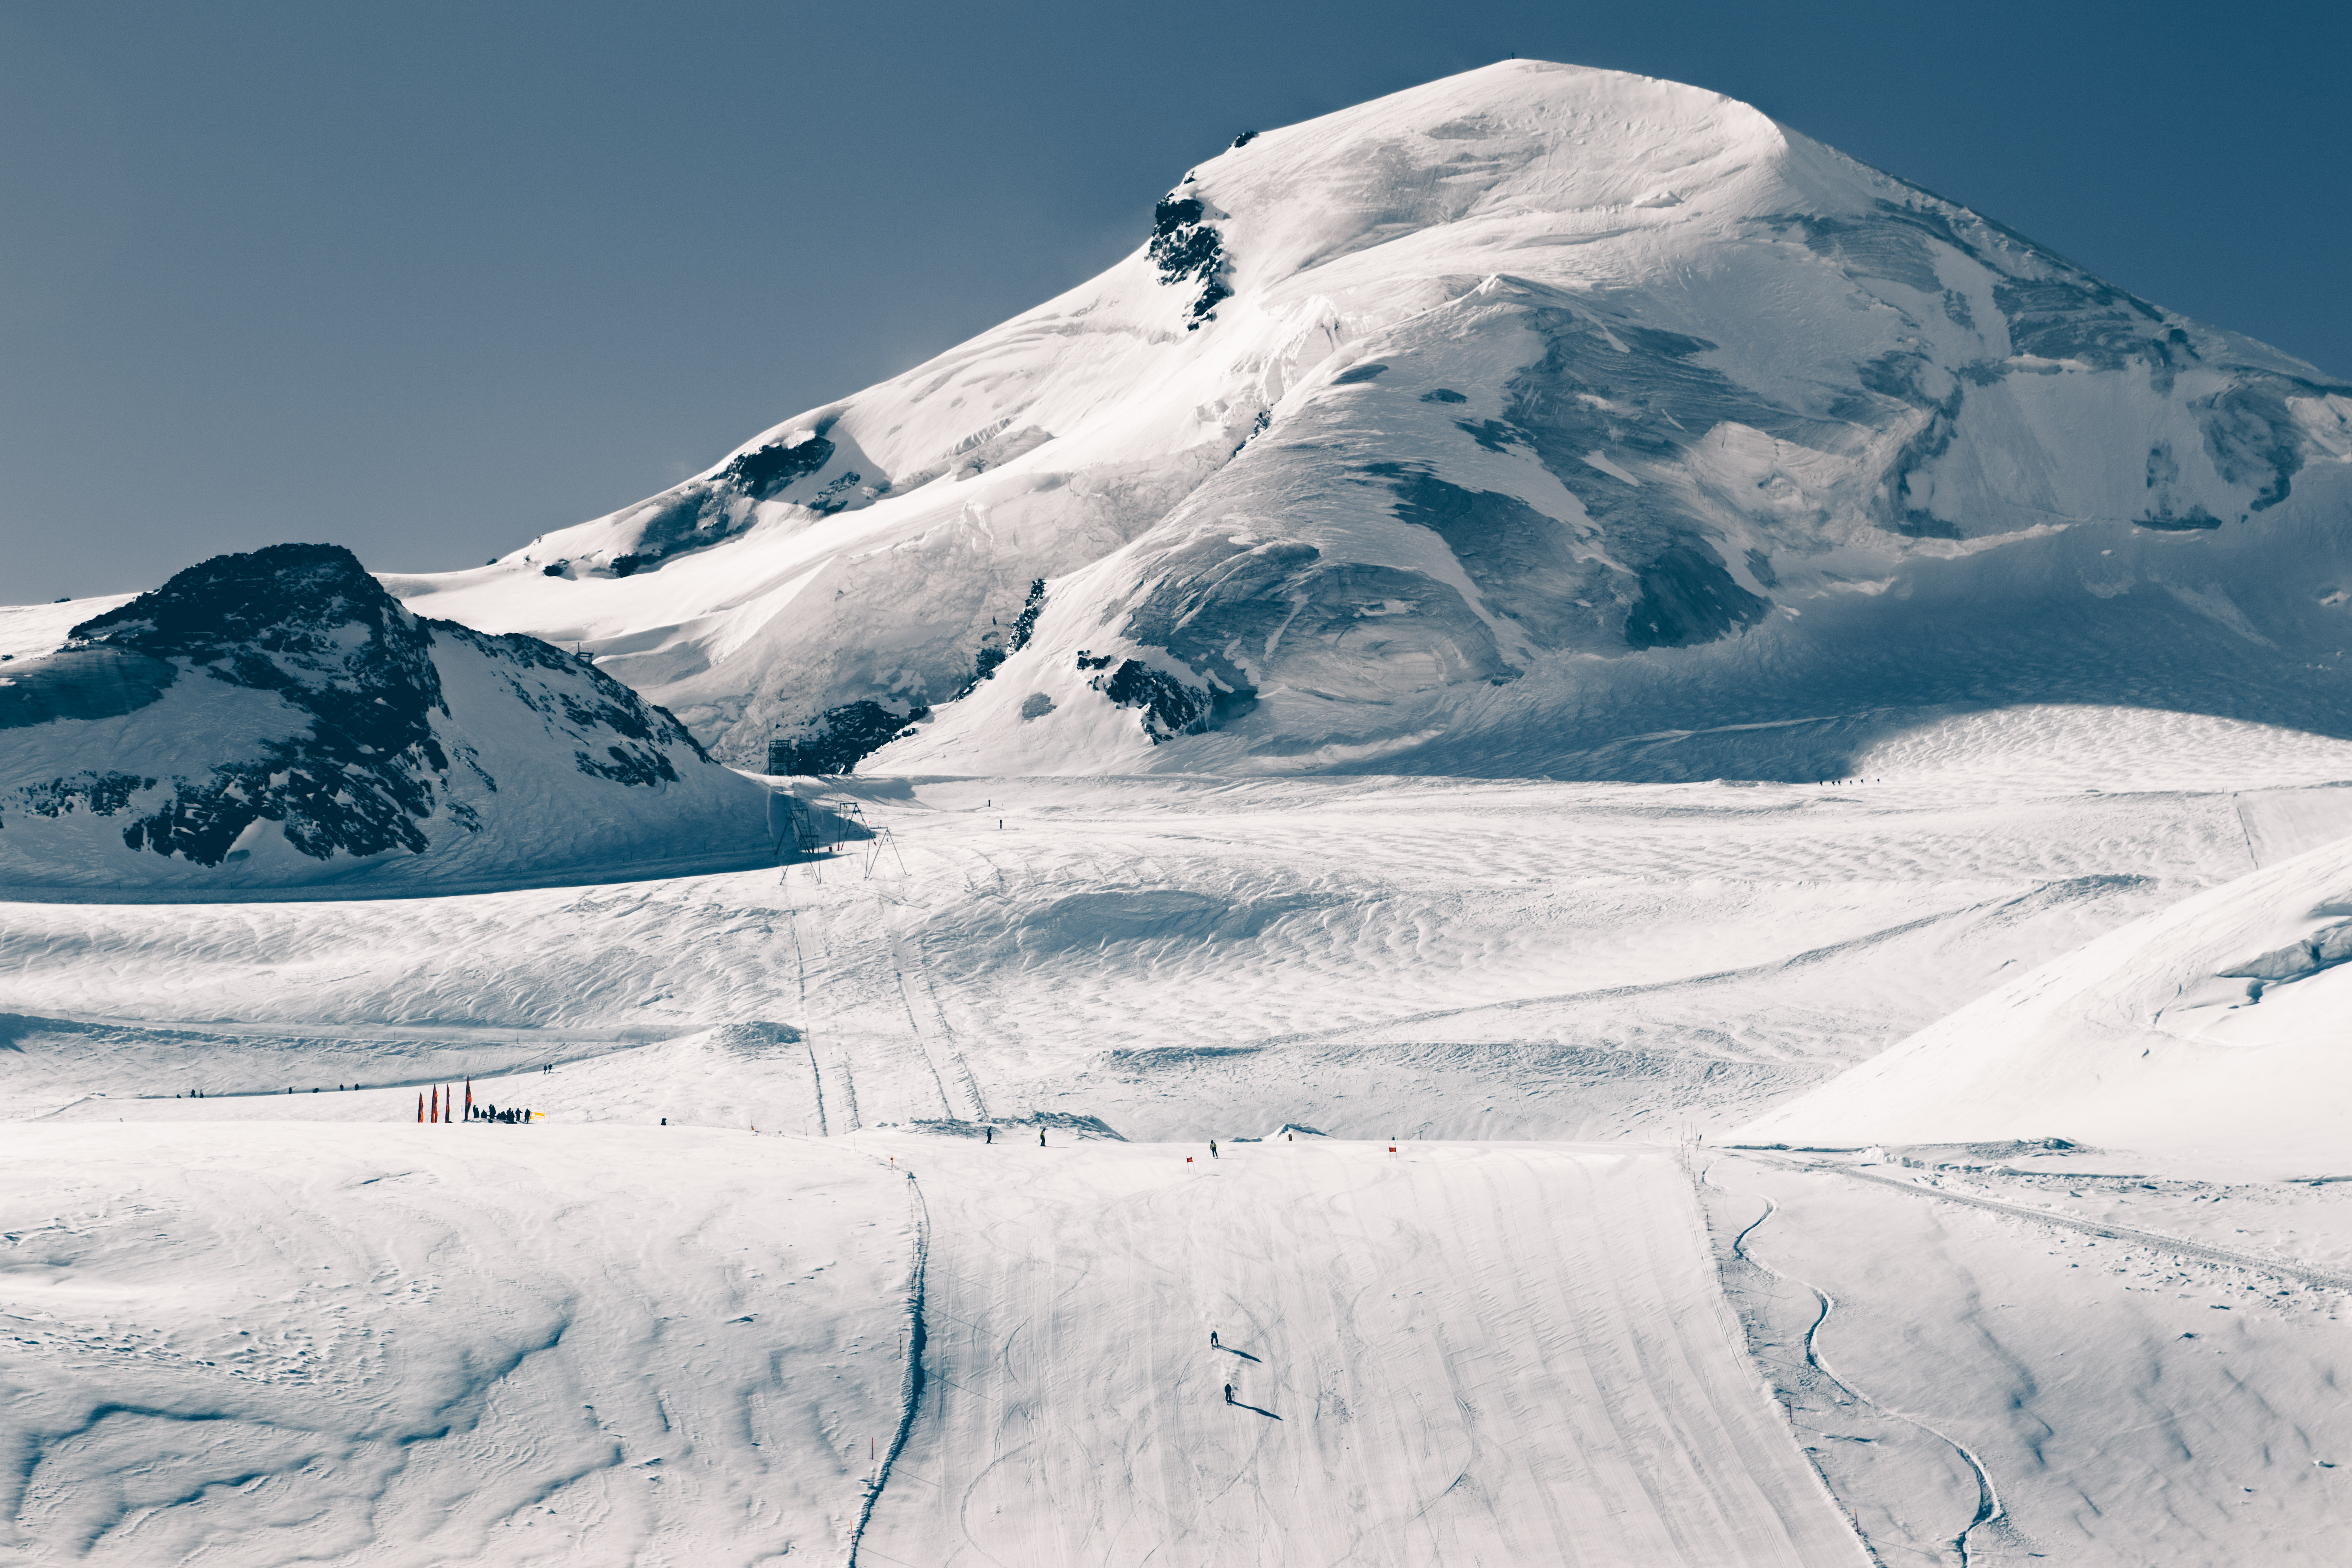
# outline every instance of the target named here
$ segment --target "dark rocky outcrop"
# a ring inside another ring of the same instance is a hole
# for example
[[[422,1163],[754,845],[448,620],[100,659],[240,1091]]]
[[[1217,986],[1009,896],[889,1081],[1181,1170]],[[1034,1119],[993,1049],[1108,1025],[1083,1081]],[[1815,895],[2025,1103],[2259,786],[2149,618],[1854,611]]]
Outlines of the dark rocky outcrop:
[[[769,744],[766,772],[774,775],[848,774],[861,759],[908,732],[908,727],[930,716],[929,707],[917,703],[908,711],[898,711],[872,700],[860,700],[826,710],[787,733],[772,738]]]
[[[993,675],[1008,657],[1029,645],[1037,619],[1045,605],[1045,579],[1033,580],[1024,605],[1008,630],[992,623],[989,630],[982,635],[972,674],[955,694],[956,699],[966,695]]]
[[[1140,710],[1143,729],[1155,745],[1181,735],[1204,731],[1213,708],[1209,692],[1129,658],[1107,676],[1097,676],[1088,683],[1103,692],[1115,705]]]
[[[1208,217],[1206,206],[1199,199],[1172,193],[1158,204],[1149,253],[1165,285],[1201,284],[1201,289],[1185,313],[1189,331],[1213,319],[1214,307],[1233,292],[1224,280],[1226,262],[1222,236]]]
[[[835,449],[833,443],[817,434],[799,442],[769,445],[734,458],[718,476],[719,484],[729,485],[757,501],[770,499],[799,478],[817,472],[830,460]]]

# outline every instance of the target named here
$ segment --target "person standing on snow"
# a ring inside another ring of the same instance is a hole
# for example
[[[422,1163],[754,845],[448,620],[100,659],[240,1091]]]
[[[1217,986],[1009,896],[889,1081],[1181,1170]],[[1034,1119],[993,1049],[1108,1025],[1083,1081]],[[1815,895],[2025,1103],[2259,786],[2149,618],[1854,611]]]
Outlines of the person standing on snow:
[[[1046,1139],[1045,1129],[1041,1125],[1039,1131],[1039,1147],[1046,1147]]]
[[[1219,1158],[1216,1142],[1213,1139],[1209,1141],[1208,1147],[1213,1160]]]
[[[1228,1383],[1223,1385],[1223,1402],[1229,1405],[1235,1404],[1233,1384]]]

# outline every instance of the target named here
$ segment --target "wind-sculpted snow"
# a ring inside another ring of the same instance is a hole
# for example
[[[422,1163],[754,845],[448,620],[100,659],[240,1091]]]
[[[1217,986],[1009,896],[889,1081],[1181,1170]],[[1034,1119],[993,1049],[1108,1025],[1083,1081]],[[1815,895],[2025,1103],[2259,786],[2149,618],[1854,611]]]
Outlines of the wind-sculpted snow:
[[[2352,775],[2352,745],[2210,721],[2080,710],[1955,721],[1877,743],[1869,781],[1753,787],[1360,779],[867,782],[863,820],[887,832],[763,871],[419,900],[158,907],[20,903],[8,912],[0,1011],[126,1034],[45,1025],[1,1057],[26,1105],[58,1106],[76,1076],[95,1095],[70,1114],[142,1117],[190,1089],[334,1101],[337,1083],[418,1079],[478,1048],[482,1069],[562,1060],[580,1103],[793,1131],[1054,1110],[1099,1115],[1129,1136],[1158,1138],[1228,1115],[1253,1126],[1298,1119],[1346,1136],[1601,1136],[1740,1123],[2079,944],[2245,873],[2252,841],[2279,855],[2352,827],[2352,789],[2277,787]],[[805,1037],[787,1072],[754,1094],[687,1036],[750,1019],[788,1024]],[[2285,946],[2291,931],[2214,952],[2205,976]],[[2272,987],[2252,1018],[2350,969]],[[386,1077],[362,1070],[358,1042],[380,1042]]]
[[[99,1128],[16,1129],[0,1168],[0,1254],[6,1256],[0,1548],[13,1561],[134,1564],[671,1560],[719,1565],[842,1557],[866,1487],[869,1443],[898,1420],[900,1318],[890,1301],[910,1250],[898,1178],[855,1152],[681,1130],[378,1124],[144,1128],[135,1148]]]
[[[714,764],[674,718],[576,657],[521,634],[495,635],[412,616],[339,546],[283,545],[202,563],[153,591],[80,623],[62,650],[10,664],[0,691],[0,884],[24,889],[232,894],[330,881],[409,888],[521,879],[606,858],[606,866],[695,853],[753,862],[761,827],[759,789]]]
[[[746,764],[862,705],[924,719],[792,754],[794,766],[968,773],[1333,768],[1654,778],[1640,735],[2053,701],[2156,707],[2346,734],[2352,624],[2352,384],[2131,296],[1990,220],[1849,159],[1715,93],[1643,78],[1516,59],[1246,139],[1194,167],[1161,201],[1138,250],[1099,277],[887,383],[780,423],[693,481],[473,572],[393,580],[396,593],[468,623],[578,642]],[[1848,772],[1856,751],[1835,740],[1759,762],[1760,776],[1797,780]],[[1048,603],[1024,648],[1001,637],[1041,577]]]

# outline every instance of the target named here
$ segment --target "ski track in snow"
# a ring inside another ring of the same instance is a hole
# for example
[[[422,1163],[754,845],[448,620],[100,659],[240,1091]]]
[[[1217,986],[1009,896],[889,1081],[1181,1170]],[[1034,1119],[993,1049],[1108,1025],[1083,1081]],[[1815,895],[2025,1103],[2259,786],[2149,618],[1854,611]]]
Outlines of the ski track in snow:
[[[1790,1276],[1757,1256],[1748,1244],[1750,1237],[1778,1213],[1779,1204],[1768,1195],[1762,1197],[1764,1211],[1732,1239],[1731,1249],[1735,1257],[1749,1261],[1776,1278],[1801,1287],[1818,1302],[1818,1313],[1805,1329],[1802,1345],[1806,1363],[1856,1400],[1908,1424],[1949,1447],[1968,1466],[1979,1488],[1976,1510],[1949,1543],[1959,1568],[1969,1568],[1969,1536],[1980,1528],[1997,1524],[2004,1518],[1999,1492],[1980,1458],[1968,1447],[1918,1415],[1888,1405],[1868,1394],[1827,1363],[1820,1350],[1820,1340],[1836,1309],[1835,1298],[1818,1287]],[[1711,1167],[1702,1173],[1702,1180],[1719,1188]]]
[[[1889,1187],[1926,1199],[1979,1208],[2084,1235],[2123,1241],[2188,1258],[2252,1269],[2279,1278],[2294,1279],[2325,1289],[2352,1292],[2352,1273],[2320,1268],[2297,1260],[2197,1242],[2155,1232],[2089,1220],[2060,1211],[1945,1190],[1920,1183],[1828,1163],[1787,1161],[1781,1163]],[[1749,1158],[1772,1158],[1750,1152]]]

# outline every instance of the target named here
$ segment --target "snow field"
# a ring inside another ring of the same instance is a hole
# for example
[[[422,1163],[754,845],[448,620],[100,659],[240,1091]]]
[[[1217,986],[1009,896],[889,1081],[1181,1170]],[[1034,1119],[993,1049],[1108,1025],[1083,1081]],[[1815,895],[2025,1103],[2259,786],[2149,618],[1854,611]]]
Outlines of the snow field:
[[[461,897],[256,905],[10,905],[0,926],[6,1325],[0,1434],[17,1447],[8,1550],[28,1562],[754,1562],[845,1556],[904,1411],[907,1289],[924,1237],[925,1376],[859,1561],[1818,1563],[1857,1560],[1839,1514],[1755,1388],[1759,1366],[1883,1563],[1952,1563],[1983,1486],[1943,1433],[1976,1455],[2006,1510],[1968,1535],[1971,1561],[2320,1561],[2344,1521],[2320,1460],[2347,1463],[2325,1394],[2338,1376],[2327,1300],[1926,1196],[1741,1163],[1714,1172],[1748,1206],[1714,1212],[1720,1249],[1776,1195],[1782,1206],[1725,1268],[1756,1359],[1745,1360],[1717,1295],[1686,1186],[1668,1155],[1633,1147],[1428,1146],[1423,1137],[1611,1135],[1730,1126],[1976,997],[2186,898],[2236,910],[2195,950],[2254,950],[2307,913],[2305,861],[2352,795],[2322,786],[2333,754],[2265,748],[2251,726],[2199,736],[2109,713],[2015,716],[2021,744],[1973,773],[1962,754],[1828,786],[1381,779],[846,780],[891,846],[811,868]],[[2137,1224],[2340,1261],[2340,1190],[2183,1186]],[[895,1128],[1043,1111],[1186,1146],[919,1137]],[[548,1112],[533,1128],[415,1127],[414,1080],[476,1073],[478,1098]],[[1225,1144],[1198,1139],[1296,1121],[1387,1143]],[[1813,1346],[1869,1409],[1808,1369],[1818,1285],[1837,1301]],[[2274,1121],[2233,1123],[2230,1149],[2262,1151]],[[2126,967],[2174,995],[2162,954]]]
[[[869,1473],[868,1443],[897,1422],[912,1237],[904,1185],[882,1163],[839,1146],[669,1130],[221,1123],[16,1127],[0,1153],[1,1285],[0,1443],[7,1452],[0,1540],[7,1562],[145,1564],[760,1563],[845,1555]]]
[[[918,1415],[861,1549],[860,1563],[1292,1563],[1833,1564],[1864,1558],[1763,1394],[1721,1301],[1685,1173],[1658,1148],[1388,1144],[1321,1142],[1168,1145],[986,1146],[890,1134],[860,1140],[913,1167],[929,1217],[925,1299],[928,1359]]]
[[[2189,753],[2161,788],[2126,795],[1919,778],[1845,785],[1664,786],[1373,779],[851,780],[895,847],[810,868],[457,898],[236,906],[12,905],[0,947],[0,1006],[29,1018],[240,1033],[245,1045],[216,1058],[126,1035],[111,1056],[76,1046],[76,1093],[170,1096],[486,1072],[734,1024],[786,1024],[805,1041],[755,1069],[781,1100],[763,1109],[748,1063],[715,1065],[710,1105],[680,1104],[661,1068],[615,1069],[593,1111],[814,1132],[861,1125],[1053,1109],[1101,1115],[1131,1137],[1164,1137],[1294,1119],[1355,1136],[1612,1136],[1679,1122],[1728,1125],[1875,1052],[2032,965],[2253,866],[2242,809],[2224,759]],[[373,1077],[320,1056],[304,1074],[305,1040],[396,1037],[437,1047],[430,1060]],[[2285,790],[2263,798],[2347,803],[2352,790]],[[2129,742],[2126,728],[2083,735],[2084,750]],[[255,1055],[270,1036],[295,1055],[281,1064]],[[8,1080],[28,1089],[28,1057]]]

